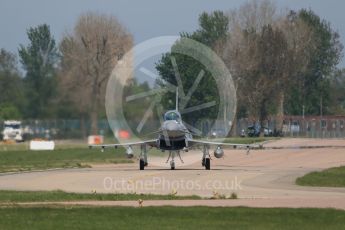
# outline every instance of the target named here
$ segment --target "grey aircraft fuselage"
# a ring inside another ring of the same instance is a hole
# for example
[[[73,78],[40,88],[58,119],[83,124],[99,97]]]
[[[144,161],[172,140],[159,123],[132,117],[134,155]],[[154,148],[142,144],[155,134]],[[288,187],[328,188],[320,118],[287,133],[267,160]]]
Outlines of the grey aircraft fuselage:
[[[188,140],[193,138],[189,131],[185,126],[182,121],[180,113],[176,110],[171,110],[166,112],[164,116],[164,120],[160,129],[160,132],[157,145],[158,148],[164,150],[183,150],[184,148],[188,148]]]

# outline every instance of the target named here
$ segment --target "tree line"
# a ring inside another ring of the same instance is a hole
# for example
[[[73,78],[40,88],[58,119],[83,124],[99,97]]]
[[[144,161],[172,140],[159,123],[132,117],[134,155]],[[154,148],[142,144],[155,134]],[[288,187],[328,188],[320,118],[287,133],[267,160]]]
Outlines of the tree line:
[[[107,81],[111,71],[118,61],[132,46],[132,36],[122,24],[113,16],[90,12],[81,15],[70,33],[65,34],[59,43],[56,42],[51,33],[48,25],[44,24],[27,30],[29,45],[20,45],[18,50],[19,60],[23,67],[24,73],[19,72],[16,55],[2,49],[0,55],[0,119],[37,119],[76,118],[81,119],[83,126],[87,120],[91,120],[91,133],[97,133],[97,124],[99,117],[104,117],[105,112],[104,105],[104,94]]]
[[[344,70],[336,69],[343,56],[343,46],[340,41],[339,35],[326,20],[321,19],[316,13],[309,9],[302,9],[298,11],[288,10],[284,11],[278,10],[273,2],[268,1],[249,1],[237,9],[226,12],[222,11],[217,11],[210,13],[202,13],[199,18],[199,28],[193,33],[181,33],[182,37],[191,38],[211,47],[223,60],[231,72],[237,91],[237,118],[249,118],[253,121],[260,123],[272,117],[276,117],[278,130],[282,127],[283,115],[306,115],[345,114]],[[163,79],[169,82],[175,82],[171,56],[184,63],[180,70],[183,83],[188,89],[197,78],[200,68],[195,61],[178,54],[169,53],[164,55],[157,65],[157,69]],[[190,106],[195,106],[206,97],[216,99],[215,83],[207,72],[203,80],[205,84],[200,84],[200,92],[209,92],[204,95],[196,95],[195,100],[190,100]],[[214,119],[214,112],[211,108],[204,116]],[[191,120],[196,118],[200,113],[187,115]],[[165,101],[172,101],[172,95],[167,95]]]
[[[282,11],[276,8],[272,1],[248,1],[237,9],[226,11],[203,12],[199,17],[199,28],[192,33],[181,32],[181,36],[191,38],[212,48],[223,60],[229,69],[236,85],[238,101],[237,118],[248,117],[260,122],[271,116],[279,117],[281,123],[283,114],[297,115],[345,114],[345,70],[336,69],[342,57],[343,48],[338,33],[331,27],[330,23],[322,19],[312,10],[303,9],[296,11]],[[0,49],[0,119],[42,119],[77,118],[85,122],[91,120],[91,133],[97,133],[97,120],[105,116],[104,101],[105,86],[111,71],[116,64],[133,45],[133,37],[115,16],[89,12],[81,15],[70,32],[64,34],[58,43],[51,34],[49,24],[38,25],[27,30],[28,44],[19,44],[18,55],[4,50]],[[182,81],[186,89],[190,88],[200,72],[200,64],[185,56],[174,55],[177,63],[184,63],[179,69]],[[216,99],[218,95],[215,83],[206,69],[200,89],[190,100],[188,106],[199,105],[200,101]],[[162,56],[156,67],[162,79],[171,83],[175,83],[174,70],[171,60],[171,52]],[[174,95],[168,94],[161,99],[166,105],[174,101]],[[212,117],[217,109],[215,108],[201,115]],[[194,114],[185,116],[187,120],[195,118]],[[137,89],[139,83],[131,81]],[[24,72],[18,66],[19,61]],[[145,90],[149,86],[144,84]]]

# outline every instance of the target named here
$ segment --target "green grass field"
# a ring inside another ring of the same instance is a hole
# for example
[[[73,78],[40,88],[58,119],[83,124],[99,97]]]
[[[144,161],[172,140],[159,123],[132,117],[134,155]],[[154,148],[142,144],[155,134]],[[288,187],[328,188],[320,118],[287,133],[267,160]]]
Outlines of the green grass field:
[[[318,172],[313,172],[309,173],[302,177],[298,178],[297,177],[296,184],[304,186],[310,186],[331,187],[345,187],[345,166],[341,166],[343,167],[337,167],[328,169]]]
[[[94,194],[86,193],[70,193],[58,190],[54,191],[14,191],[0,190],[0,203],[13,202],[43,202],[47,201],[51,202],[60,201],[87,201],[94,200],[102,201],[109,200],[107,201],[130,200],[136,200],[140,199],[147,200],[177,200],[190,199],[194,200],[203,198],[195,195],[193,196],[182,196],[166,195],[144,194],[115,194],[117,193],[109,194],[104,194],[98,193]]]
[[[258,143],[271,140],[277,140],[282,138],[276,137],[242,137],[235,137],[231,138],[227,138],[223,141],[227,143],[244,144],[249,144]]]
[[[66,206],[64,207],[28,207],[24,208],[16,207],[6,207],[0,208],[0,229],[81,229],[85,230],[90,229],[192,229],[258,229],[302,229],[306,230],[311,229],[344,229],[345,223],[345,211],[326,209],[286,209],[280,208],[276,209],[270,208],[224,208],[194,207],[144,207],[140,208],[122,207],[88,207]]]
[[[59,150],[62,149],[71,149],[82,148],[86,148],[87,146],[86,142],[82,140],[57,140],[59,141],[55,141],[55,149]],[[27,142],[15,143],[16,142],[11,143],[8,143],[0,142],[0,152],[3,151],[12,151],[29,150],[30,145],[29,141],[25,141]]]
[[[96,163],[129,163],[134,161],[126,159],[125,150],[121,148],[115,149],[109,149],[108,151],[102,152],[98,149],[90,149],[86,148],[68,149],[60,149],[52,151],[32,151],[24,150],[14,151],[16,150],[8,151],[0,151],[0,172],[5,172],[24,171],[41,169],[58,168],[87,167],[91,167],[87,164]]]

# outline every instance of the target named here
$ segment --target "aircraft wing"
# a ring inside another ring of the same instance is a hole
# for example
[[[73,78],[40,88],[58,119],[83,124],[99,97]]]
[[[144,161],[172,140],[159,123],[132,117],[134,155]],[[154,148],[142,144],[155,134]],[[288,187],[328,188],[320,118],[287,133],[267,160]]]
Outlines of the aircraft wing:
[[[157,143],[157,139],[154,139],[150,140],[134,142],[123,143],[109,144],[93,145],[89,145],[90,148],[99,147],[104,149],[105,148],[110,148],[125,147],[137,145],[141,145],[145,144],[154,147],[156,147]]]
[[[239,147],[242,148],[253,149],[262,147],[260,145],[248,144],[241,144],[231,143],[215,142],[209,141],[197,140],[191,139],[193,140],[188,140],[188,144],[189,143],[192,145],[190,146],[197,145],[212,145],[226,147],[226,146],[235,148]]]

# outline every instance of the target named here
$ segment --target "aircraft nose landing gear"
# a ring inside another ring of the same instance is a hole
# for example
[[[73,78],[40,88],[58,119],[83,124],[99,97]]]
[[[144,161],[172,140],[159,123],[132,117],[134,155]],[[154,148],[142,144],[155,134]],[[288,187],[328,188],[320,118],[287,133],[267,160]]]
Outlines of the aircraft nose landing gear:
[[[175,162],[173,160],[170,162],[171,170],[175,170]]]
[[[175,160],[174,162],[175,155],[175,151],[169,151],[169,155],[167,160],[166,163],[168,163],[170,158],[171,158],[170,164],[171,170],[175,170]],[[184,163],[181,156],[180,157],[180,152],[178,151],[176,151],[177,156],[179,157],[182,163]]]
[[[170,164],[171,170],[175,170],[175,160],[174,162],[175,152],[173,151],[169,151],[169,155],[167,160],[166,163],[168,163],[170,158],[171,158]]]

